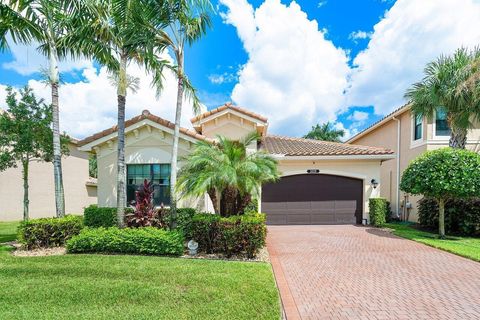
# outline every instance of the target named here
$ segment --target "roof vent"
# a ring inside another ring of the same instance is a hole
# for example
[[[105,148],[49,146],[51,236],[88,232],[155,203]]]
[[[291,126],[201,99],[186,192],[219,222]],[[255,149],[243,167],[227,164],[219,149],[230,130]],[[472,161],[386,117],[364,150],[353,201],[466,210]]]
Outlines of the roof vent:
[[[142,115],[145,116],[151,115],[150,114],[149,110],[146,109],[142,111]]]

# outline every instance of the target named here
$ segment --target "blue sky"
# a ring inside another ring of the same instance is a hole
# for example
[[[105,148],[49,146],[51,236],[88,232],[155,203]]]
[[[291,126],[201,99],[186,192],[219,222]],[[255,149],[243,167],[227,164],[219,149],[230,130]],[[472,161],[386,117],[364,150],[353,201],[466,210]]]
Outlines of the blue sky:
[[[214,0],[217,14],[213,16],[213,28],[186,52],[186,70],[203,103],[210,109],[232,100],[243,107],[269,117],[271,133],[298,136],[305,134],[311,126],[319,122],[331,121],[339,128],[345,128],[348,136],[353,135],[404,103],[403,93],[410,84],[420,79],[423,66],[441,53],[450,53],[461,45],[472,46],[480,43],[480,0],[360,0],[356,1],[340,0]],[[63,65],[64,85],[60,92],[63,129],[78,137],[86,136],[115,123],[115,100],[114,91],[106,80],[106,73],[96,64],[86,61],[68,62]],[[5,85],[21,86],[28,83],[49,102],[48,89],[40,84],[37,70],[47,63],[35,52],[34,47],[12,46],[12,52],[0,54],[0,100]],[[135,66],[129,66],[131,73],[141,78],[142,90],[127,97],[127,116],[133,116],[148,107],[152,112],[171,120],[173,116],[175,89],[174,78],[166,77],[169,82],[161,100],[156,100],[150,87],[148,75]],[[191,111],[187,101],[183,124],[187,126]]]

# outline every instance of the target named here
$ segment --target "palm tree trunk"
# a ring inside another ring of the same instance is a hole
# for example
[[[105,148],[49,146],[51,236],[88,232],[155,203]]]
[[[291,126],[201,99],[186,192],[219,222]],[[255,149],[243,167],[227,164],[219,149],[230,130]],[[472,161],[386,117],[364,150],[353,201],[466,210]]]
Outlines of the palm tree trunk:
[[[24,198],[23,203],[23,220],[28,222],[29,218],[29,185],[28,180],[29,160],[27,159],[22,161],[23,169],[22,173],[23,175]]]
[[[126,190],[125,150],[125,109],[126,103],[127,77],[126,72],[127,58],[125,54],[122,54],[120,63],[119,78],[117,90],[118,118],[117,127],[118,127],[117,156],[117,223],[120,228],[124,227],[126,196]]]
[[[172,224],[172,228],[176,228],[176,213],[177,199],[175,191],[175,187],[177,179],[177,169],[178,149],[182,109],[184,90],[183,67],[183,52],[177,50],[178,75],[177,73],[178,81],[177,98],[173,142],[171,162],[170,192],[171,204]]]
[[[53,127],[53,155],[54,177],[55,193],[56,215],[58,217],[63,217],[65,214],[65,204],[63,183],[61,159],[60,131],[59,124],[59,98],[58,91],[59,81],[58,60],[57,53],[54,48],[51,48],[51,53],[49,54],[50,68],[50,79],[51,87],[52,105]]]
[[[456,128],[453,126],[451,126],[451,134],[449,142],[449,146],[453,148],[465,149],[467,137],[467,130],[465,129]]]
[[[214,212],[217,214],[219,214],[219,204],[218,199],[217,192],[215,188],[212,188],[207,191],[209,192],[207,192],[212,202],[214,208]]]
[[[439,235],[441,239],[444,239],[445,237],[445,201],[442,197],[441,199],[438,199],[439,209]]]

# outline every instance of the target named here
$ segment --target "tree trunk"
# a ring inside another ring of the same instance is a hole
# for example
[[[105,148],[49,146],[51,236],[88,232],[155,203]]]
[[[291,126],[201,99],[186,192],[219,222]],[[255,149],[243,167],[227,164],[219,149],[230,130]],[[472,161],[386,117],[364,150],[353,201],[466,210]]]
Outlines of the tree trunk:
[[[252,199],[251,195],[247,193],[248,194],[241,195],[239,194],[237,198],[238,203],[237,204],[237,214],[243,214],[245,213],[245,209]]]
[[[237,190],[232,187],[228,187],[223,190],[221,198],[220,212],[221,216],[227,217],[233,215],[235,215],[237,210],[236,206],[237,202]]]
[[[117,92],[118,116],[118,120],[117,124],[118,128],[117,155],[117,223],[120,228],[124,227],[126,196],[126,191],[125,154],[125,112],[126,100],[127,80],[126,69],[127,59],[125,54],[122,54],[120,63],[119,78]]]
[[[439,209],[439,235],[441,239],[444,239],[445,237],[445,200],[443,199],[438,199]]]
[[[29,185],[28,181],[29,161],[28,159],[22,161],[23,169],[22,174],[23,172],[23,185],[24,189],[23,212],[23,220],[28,222],[29,218]]]
[[[59,104],[58,91],[59,81],[58,60],[57,53],[54,48],[51,47],[51,52],[49,56],[50,66],[50,79],[51,87],[52,105],[53,127],[53,155],[54,177],[55,193],[56,215],[58,217],[63,217],[65,214],[65,204],[63,183],[61,159],[60,129],[59,126]]]
[[[453,128],[455,127],[451,126],[451,133],[449,142],[449,146],[453,148],[465,149],[466,142],[467,138],[467,130],[465,129]]]
[[[214,208],[214,212],[217,214],[219,214],[219,205],[218,201],[217,192],[215,188],[212,188],[207,191],[209,192],[207,192],[212,202]]]
[[[182,109],[184,90],[183,67],[183,52],[177,50],[177,56],[178,72],[177,76],[178,80],[177,99],[176,106],[175,122],[172,151],[171,162],[170,192],[171,204],[172,224],[172,228],[176,228],[176,215],[177,199],[175,189],[177,178],[177,171],[178,149]]]

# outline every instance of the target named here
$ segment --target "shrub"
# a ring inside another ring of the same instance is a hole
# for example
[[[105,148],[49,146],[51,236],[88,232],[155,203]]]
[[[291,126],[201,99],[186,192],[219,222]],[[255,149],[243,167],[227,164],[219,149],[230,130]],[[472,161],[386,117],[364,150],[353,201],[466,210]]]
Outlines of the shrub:
[[[192,239],[192,220],[197,211],[193,208],[177,208],[176,223],[176,231],[182,232],[187,240]],[[173,218],[169,209],[163,217],[164,224],[167,226],[172,226]]]
[[[28,249],[47,247],[55,247],[64,245],[66,241],[74,236],[79,234],[83,227],[83,218],[79,216],[68,215],[62,218],[47,218],[33,219],[21,222],[18,231],[18,236],[19,242],[23,244]]]
[[[128,213],[125,217],[126,223],[128,227],[141,227],[150,226],[161,227],[161,221],[159,218],[159,211],[154,208],[153,201],[153,195],[154,191],[153,187],[153,183],[145,179],[142,185],[139,190],[135,192],[135,207],[132,213]]]
[[[245,215],[223,218],[217,215],[207,214],[198,214],[193,217],[192,224],[192,236],[199,244],[199,250],[209,253],[222,253],[229,257],[235,254],[247,254],[248,257],[254,257],[260,248],[265,245],[266,231],[266,226],[265,224],[266,218],[264,214],[255,214],[251,213]]]
[[[117,224],[116,208],[108,207],[99,207],[93,204],[84,209],[84,222],[85,226],[90,227],[109,227],[116,226]]]
[[[445,231],[449,233],[453,233],[472,236],[480,236],[480,199],[451,199],[445,202]],[[438,203],[435,199],[429,198],[424,198],[419,201],[418,207],[419,221],[421,226],[431,229],[435,229],[438,224]]]
[[[373,198],[369,199],[369,210],[370,224],[374,226],[381,226],[385,224],[386,222],[387,210],[388,210],[387,206],[387,202],[386,199],[382,198]]]
[[[128,228],[120,229],[116,227],[106,228],[86,228],[78,235],[74,237],[67,242],[67,251],[70,253],[108,253],[158,255],[172,255],[177,256],[183,254],[184,249],[183,245],[184,241],[183,235],[177,232],[164,230],[152,227],[134,228]]]
[[[438,200],[439,222],[438,230],[441,238],[445,238],[445,203],[448,199],[461,198],[472,198],[480,196],[480,155],[472,151],[460,149],[447,148],[443,148],[432,151],[428,151],[411,162],[402,175],[402,179],[400,185],[402,191],[416,195],[420,194],[430,198],[434,198]]]

